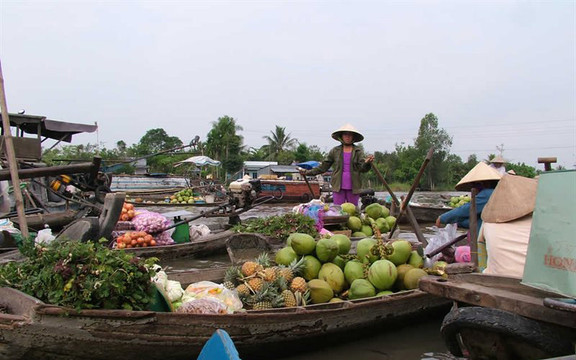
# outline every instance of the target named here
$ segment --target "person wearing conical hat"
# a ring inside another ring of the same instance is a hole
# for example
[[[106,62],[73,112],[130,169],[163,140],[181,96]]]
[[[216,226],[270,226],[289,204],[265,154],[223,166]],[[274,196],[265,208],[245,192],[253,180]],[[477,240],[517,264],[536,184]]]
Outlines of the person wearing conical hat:
[[[498,155],[496,156],[490,160],[490,166],[498,171],[501,175],[505,175],[506,173],[505,165],[506,161],[502,156]]]
[[[484,207],[492,194],[497,183],[502,176],[497,170],[482,162],[480,162],[463,177],[455,187],[458,191],[470,191],[473,187],[479,191],[476,197],[476,206],[478,225],[478,230],[482,223],[481,214]],[[437,218],[436,223],[438,227],[442,224],[458,223],[458,227],[469,228],[470,202],[461,206],[451,210],[443,214]]]
[[[364,136],[355,128],[351,124],[346,124],[332,133],[332,138],[340,142],[340,144],[332,149],[321,163],[315,168],[309,170],[301,169],[300,174],[311,176],[321,174],[327,171],[332,167],[332,175],[331,182],[333,194],[333,204],[340,205],[346,202],[352,203],[357,206],[359,200],[361,188],[361,181],[360,174],[369,171],[374,158],[372,155],[365,157],[361,148],[354,144],[363,140]]]
[[[520,176],[506,175],[500,180],[482,213],[483,225],[477,242],[485,244],[487,257],[486,269],[482,271],[486,274],[522,278],[527,254],[532,222],[532,215],[535,208],[538,180]]]

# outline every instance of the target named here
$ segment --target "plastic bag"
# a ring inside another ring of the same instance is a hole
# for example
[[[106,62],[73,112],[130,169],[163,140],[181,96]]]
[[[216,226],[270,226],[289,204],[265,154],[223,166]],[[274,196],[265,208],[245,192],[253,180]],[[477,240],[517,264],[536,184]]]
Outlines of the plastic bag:
[[[207,235],[210,234],[211,231],[208,226],[204,224],[199,224],[201,225],[191,225],[189,229],[190,241],[192,241]]]
[[[35,244],[48,244],[54,240],[56,237],[52,234],[52,230],[48,227],[44,229],[39,231],[38,231],[37,235],[35,238]]]
[[[195,314],[224,314],[228,313],[226,305],[218,299],[214,298],[204,298],[200,299],[195,299],[184,303],[177,308],[176,312],[180,313]]]
[[[202,281],[200,282],[194,283],[188,286],[185,291],[188,295],[192,294],[195,299],[212,298],[216,298],[226,305],[227,311],[229,314],[242,309],[243,305],[237,294],[233,291],[228,289],[222,285],[207,281]]]
[[[435,226],[430,228],[434,231],[434,235],[428,240],[428,244],[423,253],[428,254],[444,245],[458,236],[457,231],[457,224],[448,224],[443,228],[439,228]],[[441,259],[444,254],[440,253],[435,255],[431,259],[433,262]]]

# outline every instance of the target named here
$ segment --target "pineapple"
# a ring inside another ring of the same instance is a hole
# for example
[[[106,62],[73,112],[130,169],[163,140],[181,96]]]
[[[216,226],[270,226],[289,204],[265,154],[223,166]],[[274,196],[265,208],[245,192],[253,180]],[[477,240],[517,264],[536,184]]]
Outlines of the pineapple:
[[[292,281],[290,285],[290,289],[294,292],[299,292],[303,294],[305,293],[308,288],[308,287],[307,283],[305,279],[301,277],[295,277]]]
[[[262,288],[253,295],[249,302],[252,306],[252,310],[262,310],[269,309],[273,308],[273,303],[277,295],[275,292],[273,287],[268,282],[262,286]]]
[[[268,267],[270,268],[265,268],[262,273],[262,278],[266,281],[270,282],[274,282],[276,280],[278,272],[276,268],[272,267]]]
[[[254,278],[249,279],[247,283],[248,287],[255,293],[260,291],[264,285],[265,283],[266,282],[262,279],[258,277],[254,277]]]
[[[267,252],[263,252],[257,257],[256,261],[262,268],[266,268],[270,266],[270,260],[269,256]]]
[[[251,294],[250,290],[246,284],[240,284],[235,288],[240,298],[249,296]]]
[[[258,272],[262,270],[262,266],[256,262],[252,261],[247,261],[242,265],[241,270],[242,274],[246,276],[251,276]]]
[[[297,306],[296,298],[293,292],[289,290],[283,290],[281,294],[282,300],[283,298],[283,303],[285,307],[292,307]]]
[[[299,261],[293,260],[288,266],[284,266],[280,268],[280,272],[281,276],[285,278],[285,279],[288,283],[292,281],[295,276],[299,275],[303,268],[305,263],[304,262],[304,257],[302,257]]]
[[[237,266],[230,266],[225,272],[223,285],[227,288],[231,290],[235,289],[238,284],[238,278],[241,274],[240,273],[240,268]]]

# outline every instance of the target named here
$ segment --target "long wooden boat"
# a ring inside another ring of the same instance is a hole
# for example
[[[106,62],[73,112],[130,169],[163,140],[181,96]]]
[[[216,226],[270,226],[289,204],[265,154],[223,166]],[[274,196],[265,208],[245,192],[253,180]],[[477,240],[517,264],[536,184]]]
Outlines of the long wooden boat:
[[[417,221],[421,223],[434,223],[439,216],[453,209],[449,207],[429,206],[412,203],[409,206]],[[399,213],[399,208],[394,206],[391,210],[391,215],[398,217]],[[408,223],[408,217],[402,216],[399,221],[401,223]],[[391,204],[387,204],[388,207]]]
[[[262,190],[258,197],[274,196],[277,202],[296,202],[305,203],[315,198],[320,198],[320,186],[318,181],[308,181],[308,182],[300,180],[260,179]],[[310,191],[308,184],[309,184],[312,189],[313,195]]]
[[[319,346],[325,346],[344,338],[351,339],[362,330],[377,331],[411,321],[416,317],[433,312],[446,312],[449,301],[418,290],[412,290],[391,295],[357,300],[289,308],[279,308],[268,310],[252,310],[230,314],[187,314],[167,312],[117,310],[84,310],[77,312],[72,309],[47,304],[11,288],[0,288],[0,327],[0,357],[7,360],[20,359],[118,359],[133,360],[145,358],[149,360],[159,359],[184,360],[195,358],[216,329],[222,329],[230,335],[242,358],[259,359],[269,359],[280,350],[284,353]],[[210,269],[208,274],[198,271],[178,274],[175,279],[184,285],[214,277],[214,270]]]
[[[179,176],[172,176],[164,174],[158,175],[119,175],[115,174],[111,176],[110,187],[111,191],[121,191],[125,192],[136,191],[163,190],[172,189],[176,188],[181,189],[185,188],[189,186],[189,181],[187,177]]]
[[[538,359],[574,355],[576,340],[576,300],[558,296],[560,295],[531,287],[522,284],[520,279],[472,273],[468,274],[449,275],[448,279],[440,279],[436,277],[428,277],[421,279],[419,285],[420,289],[434,295],[453,300],[455,306],[445,318],[441,330],[447,346],[451,353],[458,357],[467,353],[470,359]]]
[[[199,201],[192,203],[174,203],[166,202],[160,199],[152,199],[140,198],[139,202],[134,199],[127,200],[126,202],[134,205],[137,207],[212,207],[226,204],[228,201],[209,202],[203,201]]]
[[[163,260],[173,259],[187,257],[199,257],[226,253],[226,241],[236,233],[234,231],[221,229],[213,231],[209,234],[188,242],[172,244],[173,245],[159,245],[146,247],[128,248],[122,250],[140,257],[156,257]]]

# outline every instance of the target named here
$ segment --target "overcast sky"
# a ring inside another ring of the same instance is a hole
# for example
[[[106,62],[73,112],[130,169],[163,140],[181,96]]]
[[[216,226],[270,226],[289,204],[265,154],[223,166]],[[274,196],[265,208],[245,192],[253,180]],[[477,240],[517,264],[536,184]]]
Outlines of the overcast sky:
[[[412,145],[422,118],[428,113],[435,113],[441,126],[454,138],[451,152],[465,160],[473,152],[482,160],[503,145],[505,159],[544,169],[536,162],[538,157],[556,156],[559,164],[572,168],[576,163],[575,1],[552,0],[546,1],[336,1],[50,1],[0,0],[0,54],[9,112],[25,109],[27,114],[46,116],[50,119],[99,125],[98,133],[75,136],[72,144],[99,143],[110,150],[120,140],[133,145],[150,129],[159,128],[187,143],[197,134],[204,140],[214,121],[225,114],[237,120],[246,146],[259,148],[276,125],[283,126],[292,137],[326,151],[337,144],[329,134],[348,121],[365,134],[364,147],[369,152],[394,150],[396,144]]]

